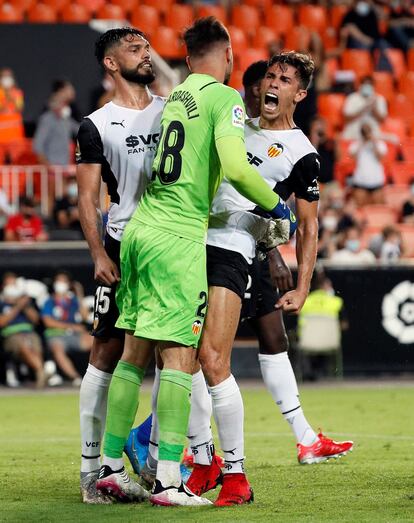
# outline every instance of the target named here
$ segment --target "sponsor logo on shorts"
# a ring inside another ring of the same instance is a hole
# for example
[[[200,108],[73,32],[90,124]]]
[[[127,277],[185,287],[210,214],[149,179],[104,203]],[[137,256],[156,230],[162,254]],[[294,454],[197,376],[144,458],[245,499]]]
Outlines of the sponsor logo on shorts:
[[[244,113],[244,109],[239,105],[234,105],[232,111],[232,125],[244,129],[244,122],[245,118]]]
[[[195,320],[192,325],[192,330],[193,334],[197,336],[198,335],[201,333],[202,325],[200,321],[199,320]]]
[[[268,156],[271,158],[277,157],[283,153],[284,149],[283,145],[279,143],[274,143],[270,145],[267,151]]]

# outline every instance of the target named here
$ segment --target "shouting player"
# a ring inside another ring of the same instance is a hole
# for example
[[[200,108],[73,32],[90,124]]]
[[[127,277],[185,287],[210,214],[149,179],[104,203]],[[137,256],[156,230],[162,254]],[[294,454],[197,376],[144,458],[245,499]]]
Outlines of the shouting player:
[[[212,17],[198,20],[185,33],[184,38],[188,52],[187,63],[192,74],[173,90],[166,103],[161,122],[163,130],[153,167],[154,177],[126,229],[121,244],[121,281],[116,300],[121,310],[117,325],[127,330],[125,347],[110,384],[103,462],[97,487],[105,492],[111,492],[122,499],[128,480],[123,467],[122,452],[136,414],[140,387],[150,353],[156,342],[163,362],[157,402],[157,415],[159,426],[159,458],[155,482],[150,500],[155,505],[202,505],[210,502],[193,494],[182,484],[179,465],[187,432],[193,369],[207,304],[206,250],[205,242],[210,206],[223,174],[237,190],[267,211],[270,216],[286,219],[293,234],[295,227],[295,218],[283,202],[248,162],[244,145],[244,107],[240,95],[234,90],[224,85],[232,72],[232,51],[228,32],[220,22]]]
[[[293,52],[276,55],[270,61],[261,87],[261,116],[246,123],[245,135],[249,162],[257,167],[265,180],[285,200],[293,193],[296,196],[298,280],[296,289],[290,290],[278,299],[272,289],[267,263],[257,267],[255,264],[249,266],[257,296],[253,321],[260,343],[259,363],[267,386],[298,439],[299,460],[301,463],[311,463],[344,454],[352,448],[352,441],[338,444],[320,434],[317,436],[306,421],[299,402],[296,381],[287,355],[287,341],[281,311],[298,313],[305,302],[316,258],[319,156],[301,130],[294,125],[293,115],[297,103],[305,98],[314,67],[311,57]],[[220,187],[212,206],[207,242],[208,282],[209,282],[209,307],[199,358],[209,384],[221,381],[224,386],[221,398],[223,412],[228,410],[218,426],[219,436],[222,442],[226,438],[226,447],[222,447],[226,464],[221,499],[229,505],[247,494],[240,484],[242,482],[243,462],[243,412],[236,386],[230,372],[230,355],[248,279],[249,265],[256,255],[257,208],[240,195],[225,180]],[[207,421],[209,418],[209,399],[204,395],[197,399],[193,390],[192,400],[197,405],[191,412],[189,431],[190,441],[194,455],[195,467],[187,484],[192,491],[200,495],[223,481],[217,459],[212,452],[211,430]],[[239,472],[239,485],[234,476],[231,478],[225,472]],[[214,401],[216,386],[209,388]],[[273,252],[268,253],[270,263],[273,263]]]
[[[82,454],[81,469],[81,492],[84,503],[110,503],[110,499],[95,489],[100,465],[101,441],[105,424],[108,388],[115,367],[122,353],[124,342],[124,331],[115,327],[118,311],[115,301],[115,290],[120,277],[119,263],[120,241],[126,224],[131,217],[151,177],[151,169],[160,132],[160,119],[165,100],[150,93],[148,87],[154,77],[148,43],[142,32],[132,28],[110,29],[97,40],[95,52],[97,60],[114,81],[115,91],[113,100],[84,119],[78,133],[77,170],[80,220],[95,266],[95,278],[99,284],[96,291],[93,335],[94,341],[88,368],[83,380],[80,392],[80,415]],[[102,241],[102,224],[98,213],[101,181],[106,183],[111,201],[104,245]],[[129,495],[133,499],[143,499],[142,487],[131,484]]]

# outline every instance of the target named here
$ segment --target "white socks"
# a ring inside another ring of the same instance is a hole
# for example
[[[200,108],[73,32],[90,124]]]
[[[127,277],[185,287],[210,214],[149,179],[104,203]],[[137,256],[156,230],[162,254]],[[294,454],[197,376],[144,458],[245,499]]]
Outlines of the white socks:
[[[191,411],[189,420],[188,435],[195,464],[208,465],[212,462],[212,457],[214,450],[212,438],[211,425],[210,421],[212,412],[211,398],[209,394],[203,373],[200,369],[198,372],[193,375],[192,383],[191,404]]]
[[[161,482],[162,486],[166,487],[172,486],[179,487],[182,481],[181,478],[180,466],[180,462],[164,460],[158,462],[157,471],[157,479]]]
[[[82,454],[81,467],[81,473],[87,473],[100,469],[100,456],[102,439],[105,426],[107,405],[108,388],[113,374],[104,372],[89,364],[81,385],[79,403],[80,401],[80,425]]]
[[[154,384],[153,382],[151,405],[152,413],[152,424],[149,445],[147,460],[146,464],[148,469],[155,475],[157,469],[158,455],[159,429],[157,415],[157,402],[158,394],[160,383],[160,370],[156,365],[155,370]]]
[[[231,376],[219,384],[209,388],[211,396],[214,416],[217,426],[221,447],[224,454],[225,464],[225,473],[243,473],[244,451],[244,409],[242,397],[238,386],[232,374]]]
[[[299,394],[296,380],[287,352],[271,355],[259,354],[258,357],[264,382],[272,397],[278,406],[283,416],[290,425],[298,443],[307,446],[312,445],[318,438],[304,416],[299,399]]]

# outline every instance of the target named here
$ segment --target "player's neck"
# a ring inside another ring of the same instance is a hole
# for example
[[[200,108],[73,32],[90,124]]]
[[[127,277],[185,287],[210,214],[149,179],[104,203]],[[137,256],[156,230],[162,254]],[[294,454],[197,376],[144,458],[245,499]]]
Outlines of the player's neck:
[[[261,129],[274,130],[289,130],[295,128],[296,126],[293,119],[293,114],[283,114],[285,115],[280,115],[273,120],[269,120],[265,119],[262,115],[260,116],[259,125]]]
[[[112,100],[113,103],[120,106],[133,109],[141,110],[147,107],[152,102],[152,96],[147,86],[137,84],[125,83],[127,84],[116,85],[115,94]]]

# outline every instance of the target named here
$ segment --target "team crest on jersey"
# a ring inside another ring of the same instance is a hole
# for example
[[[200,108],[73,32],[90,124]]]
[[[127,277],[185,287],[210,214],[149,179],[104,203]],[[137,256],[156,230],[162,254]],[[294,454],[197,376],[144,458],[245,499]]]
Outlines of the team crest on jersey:
[[[245,121],[244,113],[244,109],[239,105],[234,105],[232,111],[232,125],[238,127],[239,127],[244,129],[244,119]]]
[[[277,157],[278,156],[282,154],[284,149],[283,145],[279,143],[274,143],[270,145],[267,151],[268,156],[271,158]]]
[[[201,322],[199,320],[195,320],[192,325],[192,330],[193,334],[197,336],[200,334],[202,326]]]

